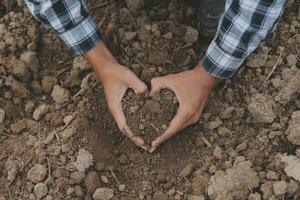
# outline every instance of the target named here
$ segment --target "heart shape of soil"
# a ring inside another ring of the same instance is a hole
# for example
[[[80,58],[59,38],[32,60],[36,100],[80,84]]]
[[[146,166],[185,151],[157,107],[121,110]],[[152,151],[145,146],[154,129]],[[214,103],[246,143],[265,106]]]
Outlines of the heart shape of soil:
[[[132,91],[128,91],[125,95],[123,99],[123,108],[125,115],[127,119],[128,126],[130,127],[134,134],[143,138],[145,143],[150,145],[152,141],[162,134],[167,128],[170,122],[176,114],[179,104],[177,99],[175,95],[172,91],[164,89],[159,92],[161,93],[151,98],[146,98],[138,96]]]

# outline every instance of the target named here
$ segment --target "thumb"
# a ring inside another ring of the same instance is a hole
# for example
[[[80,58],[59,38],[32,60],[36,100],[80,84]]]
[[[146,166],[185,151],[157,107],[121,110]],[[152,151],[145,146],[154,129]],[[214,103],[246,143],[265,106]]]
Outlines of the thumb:
[[[165,88],[163,84],[161,82],[161,78],[153,78],[151,81],[151,87],[150,96],[152,97],[160,92],[160,90]]]
[[[138,95],[147,96],[148,94],[148,89],[145,83],[143,82],[135,76],[130,80],[130,82],[128,86],[130,88],[134,90],[134,92]]]

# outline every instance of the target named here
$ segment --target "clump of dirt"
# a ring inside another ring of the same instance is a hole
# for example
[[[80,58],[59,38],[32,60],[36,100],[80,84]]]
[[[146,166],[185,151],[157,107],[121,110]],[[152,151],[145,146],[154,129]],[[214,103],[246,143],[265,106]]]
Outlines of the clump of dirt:
[[[170,122],[177,112],[178,104],[177,98],[173,92],[169,90],[163,90],[153,98],[148,98],[140,97],[136,95],[131,91],[129,91],[123,100],[123,107],[126,117],[129,126],[135,134],[144,138],[145,142],[149,144],[166,130]]]

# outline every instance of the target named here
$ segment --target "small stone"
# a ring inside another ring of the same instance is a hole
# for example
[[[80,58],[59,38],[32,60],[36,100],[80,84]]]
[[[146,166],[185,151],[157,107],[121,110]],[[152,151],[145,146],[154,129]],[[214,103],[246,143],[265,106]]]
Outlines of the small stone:
[[[81,186],[77,185],[74,187],[74,190],[76,197],[83,197],[84,196],[83,189],[82,190]]]
[[[126,155],[122,154],[119,158],[118,161],[119,159],[119,161],[122,165],[126,165],[128,163],[128,159]]]
[[[170,189],[167,193],[168,196],[173,196],[176,192],[175,188],[171,188],[173,189]]]
[[[255,192],[256,193],[250,193],[248,199],[249,200],[261,200],[261,195],[259,193]]]
[[[163,130],[165,130],[169,127],[165,124],[163,124],[162,127]]]
[[[93,163],[93,157],[88,151],[84,149],[80,149],[78,154],[76,162],[72,163],[72,164],[77,170],[77,171],[81,172],[85,172],[85,170],[89,168]]]
[[[125,32],[124,35],[124,39],[129,42],[133,40],[137,35],[137,32]]]
[[[273,107],[275,104],[272,99],[272,97],[267,95],[257,94],[252,100],[252,102],[248,105],[248,109],[252,116],[257,122],[264,123],[272,123],[276,117],[275,113],[273,111]]]
[[[80,172],[74,171],[76,172],[72,172],[70,175],[70,179],[74,181],[75,184],[79,184],[83,182],[81,181],[83,181],[85,177],[85,173],[84,172]]]
[[[139,124],[139,126],[138,126],[140,130],[144,130],[144,125],[143,124]]]
[[[45,104],[42,104],[40,105],[34,110],[33,115],[33,119],[37,121],[39,121],[43,115],[47,113],[49,108],[49,106]]]
[[[48,191],[48,188],[46,184],[42,183],[39,183],[35,185],[34,189],[34,193],[37,198],[40,199],[47,195]]]
[[[208,129],[212,130],[217,128],[223,124],[223,123],[218,117],[215,121],[211,121],[208,126]]]
[[[247,141],[245,141],[243,142],[237,146],[235,150],[238,152],[245,151],[243,150],[247,149],[248,145],[247,146]]]
[[[98,172],[92,171],[90,171],[87,175],[84,182],[85,182],[85,185],[87,189],[90,194],[93,194],[97,188],[101,185],[101,182],[97,173]]]
[[[191,173],[193,169],[194,165],[192,164],[188,164],[187,166],[183,168],[179,175],[179,177],[185,178],[189,176]]]
[[[73,70],[81,71],[85,71],[90,69],[91,68],[87,61],[81,56],[79,56],[75,58],[73,62]]]
[[[31,182],[36,183],[43,181],[45,179],[47,172],[47,170],[43,165],[37,164],[29,170],[27,174],[27,177]]]
[[[58,134],[60,135],[61,139],[66,140],[70,138],[77,133],[77,130],[73,127],[69,127],[71,128],[67,128]]]
[[[70,97],[70,95],[69,91],[65,89],[58,85],[55,85],[54,87],[51,95],[54,101],[59,104],[62,104],[69,101]]]
[[[270,170],[268,171],[266,176],[268,180],[278,180],[280,176],[280,174],[274,171]]]
[[[114,191],[112,189],[106,188],[99,188],[94,192],[93,197],[93,199],[96,200],[109,200],[113,198],[114,196]]]
[[[20,119],[22,120],[19,120],[15,123],[10,125],[10,127],[11,131],[15,134],[19,134],[20,133],[27,128],[26,120],[24,119]]]
[[[126,185],[122,184],[121,185],[120,184],[118,188],[120,192],[124,192],[126,187]]]
[[[28,51],[21,54],[20,59],[22,61],[27,65],[27,67],[31,69],[31,71],[36,72],[38,71],[39,65],[39,61],[37,57],[37,53],[36,53],[32,51]]]
[[[153,196],[153,200],[168,200],[168,195],[164,193],[163,192],[158,190],[158,191],[155,192]]]
[[[50,94],[52,92],[54,85],[56,85],[58,82],[57,78],[53,76],[44,76],[41,83],[42,89],[44,92]]]
[[[73,194],[75,191],[75,189],[73,188],[69,188],[66,190],[66,194],[69,195]]]
[[[0,123],[1,125],[4,121],[5,117],[5,112],[1,107],[0,110]]]
[[[109,182],[108,178],[104,175],[101,175],[100,178],[103,183],[108,184]]]
[[[46,198],[45,196],[43,200],[53,200],[53,197],[51,195],[47,195]]]
[[[162,183],[167,182],[167,171],[165,170],[160,170],[159,169],[158,174],[156,179],[158,183]]]
[[[188,195],[188,200],[205,200],[205,197],[201,195]]]
[[[285,194],[286,192],[287,187],[287,183],[284,181],[276,181],[278,182],[274,182],[273,185],[273,189],[276,196],[280,196]]]
[[[300,181],[300,175],[299,171],[300,167],[300,159],[298,157],[291,155],[280,155],[281,161],[285,163],[285,165],[284,170],[287,175],[288,176],[293,178],[298,181]]]
[[[197,42],[199,33],[198,30],[194,29],[193,27],[187,26],[186,27],[186,32],[184,38],[185,42],[188,44],[192,44],[196,42]]]
[[[214,157],[220,160],[221,158],[222,160],[223,155],[222,157],[223,153],[223,150],[220,148],[222,147],[216,146],[213,153]]]

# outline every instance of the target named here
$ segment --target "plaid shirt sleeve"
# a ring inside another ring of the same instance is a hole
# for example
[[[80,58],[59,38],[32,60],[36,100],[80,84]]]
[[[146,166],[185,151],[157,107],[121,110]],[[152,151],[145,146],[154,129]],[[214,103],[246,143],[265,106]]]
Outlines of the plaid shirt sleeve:
[[[215,37],[211,43],[202,61],[203,66],[209,74],[215,77],[226,79],[232,77],[248,55],[254,51],[261,41],[267,37],[273,32],[284,9],[286,2],[285,0],[227,0],[226,2],[225,11],[219,22],[218,30]]]
[[[49,26],[57,32],[61,38],[69,47],[76,55],[80,55],[88,51],[94,47],[102,41],[102,37],[99,31],[96,26],[95,22],[89,14],[85,5],[84,0],[24,0],[27,6],[35,17],[40,21],[45,24]]]

